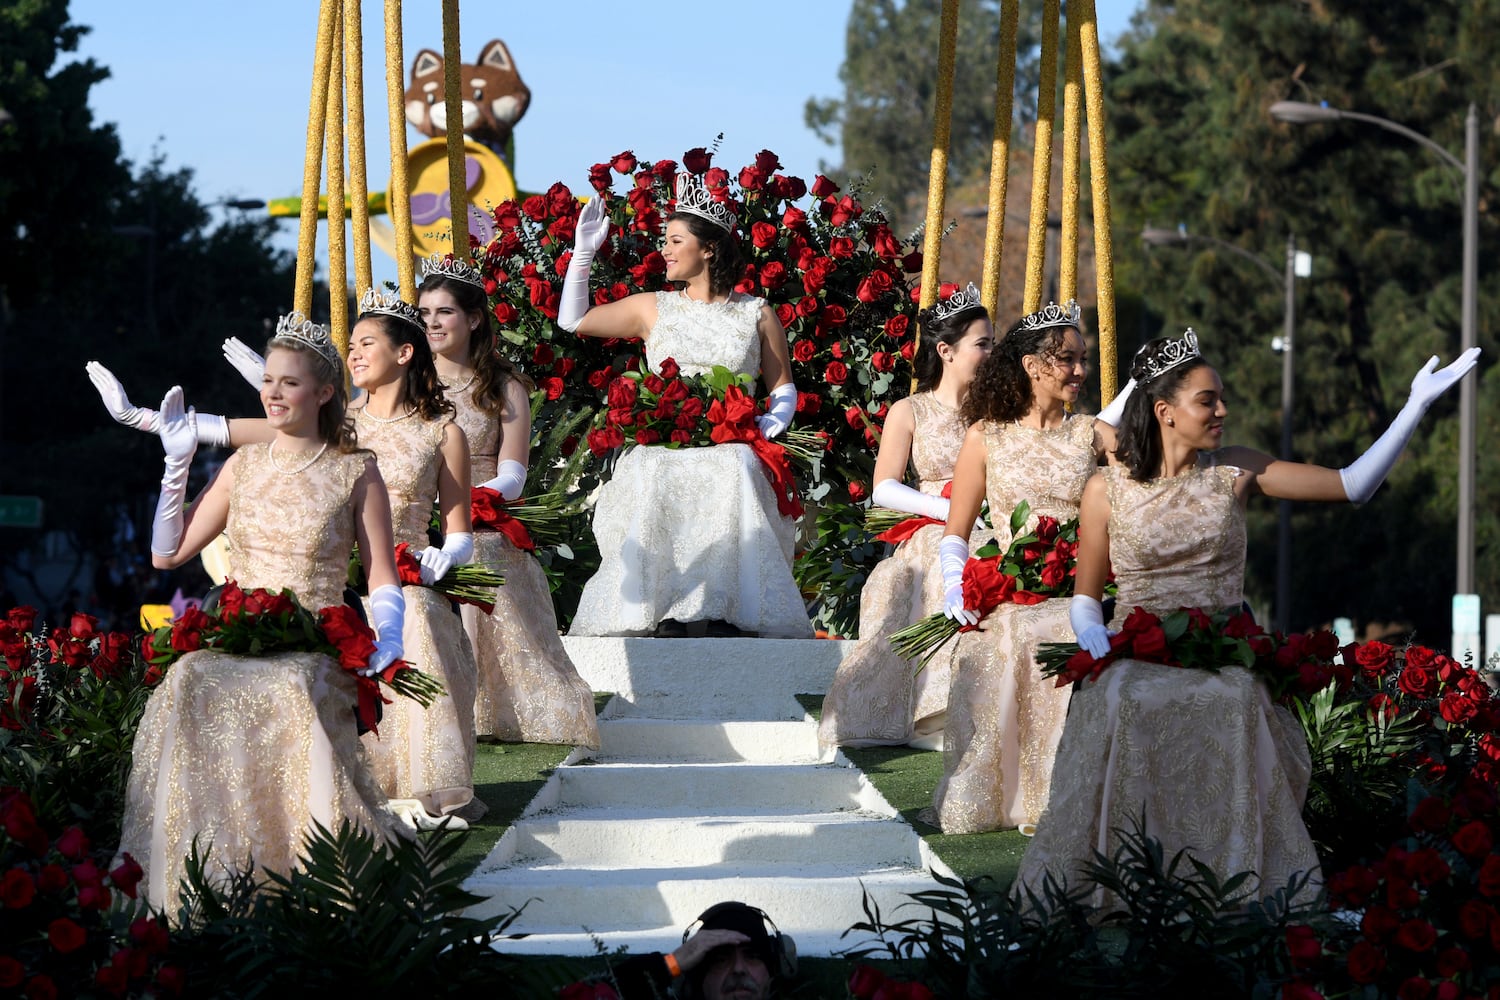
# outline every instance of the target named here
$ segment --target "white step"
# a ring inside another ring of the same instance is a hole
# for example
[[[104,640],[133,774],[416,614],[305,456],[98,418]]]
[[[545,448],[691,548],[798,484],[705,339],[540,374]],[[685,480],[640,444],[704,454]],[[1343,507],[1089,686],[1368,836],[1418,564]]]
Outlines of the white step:
[[[599,726],[601,745],[597,758],[615,761],[634,760],[700,762],[709,761],[816,762],[820,756],[815,727],[805,722],[777,722],[690,720],[662,720],[627,717],[601,719]]]
[[[624,947],[630,956],[655,952],[665,954],[681,945],[683,930],[697,913],[680,923],[647,929],[562,933],[538,933],[515,939],[503,938],[494,942],[494,948],[506,954],[549,956],[595,956],[599,945],[612,952]],[[793,940],[799,956],[814,957],[835,956],[862,945],[877,944],[872,935],[860,934],[844,935],[843,931],[818,928],[793,933],[784,930]]]
[[[774,810],[787,812],[838,811],[875,808],[880,796],[868,794],[868,784],[856,768],[833,765],[730,763],[600,763],[558,769],[559,791],[556,808],[614,807],[682,811],[693,807],[703,813]]]
[[[567,636],[563,641],[573,663],[594,691],[613,691],[637,713],[659,718],[736,719],[799,719],[803,715],[794,695],[826,693],[841,658],[853,644],[843,641],[727,638],[713,639],[667,639]]]
[[[585,928],[613,947],[612,935],[654,932],[680,943],[681,930],[709,906],[725,900],[738,900],[765,910],[782,930],[797,937],[800,952],[808,954],[803,938],[817,933],[832,938],[865,918],[862,891],[867,891],[886,919],[926,915],[909,900],[910,894],[937,888],[929,875],[918,870],[850,865],[799,869],[786,865],[738,866],[601,871],[539,866],[473,876],[464,887],[489,898],[467,911],[474,917],[490,916],[526,904],[521,917],[509,928],[510,932],[559,937],[577,936],[577,950],[538,950],[534,953],[592,954]]]
[[[522,819],[515,824],[514,858],[519,861],[543,861],[585,869],[643,868],[704,865],[725,862],[746,864],[775,863],[790,865],[839,864],[855,859],[867,866],[920,865],[922,861],[914,831],[901,821],[859,812],[785,814],[765,813],[712,814],[702,810],[675,815],[645,814],[625,809],[574,809]]]

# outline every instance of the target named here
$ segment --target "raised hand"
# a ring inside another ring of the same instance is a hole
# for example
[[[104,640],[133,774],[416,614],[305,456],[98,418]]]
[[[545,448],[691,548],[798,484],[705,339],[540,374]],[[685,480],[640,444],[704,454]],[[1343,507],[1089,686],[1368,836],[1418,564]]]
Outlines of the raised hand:
[[[222,353],[225,358],[257,392],[261,390],[265,366],[264,358],[237,338],[231,337],[222,342]]]
[[[193,410],[184,408],[184,393],[180,386],[174,386],[167,392],[162,401],[157,432],[162,441],[165,454],[171,460],[191,459],[198,445],[198,435],[195,427]]]
[[[580,213],[575,228],[575,239],[574,252],[585,251],[591,254],[603,244],[608,234],[610,224],[602,195],[597,195],[586,203]]]
[[[118,423],[150,433],[156,433],[159,421],[157,411],[132,405],[119,381],[111,371],[97,361],[91,361],[86,364],[86,371],[112,418]]]

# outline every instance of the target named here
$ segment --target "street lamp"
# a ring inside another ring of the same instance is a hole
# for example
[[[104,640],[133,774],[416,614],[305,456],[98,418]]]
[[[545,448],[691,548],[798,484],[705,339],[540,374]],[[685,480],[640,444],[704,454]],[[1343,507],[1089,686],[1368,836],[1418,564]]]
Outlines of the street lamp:
[[[1297,251],[1295,234],[1288,234],[1284,276],[1262,257],[1237,245],[1214,237],[1188,233],[1184,226],[1174,230],[1147,227],[1141,234],[1142,241],[1150,246],[1181,246],[1198,243],[1215,246],[1253,263],[1284,291],[1284,324],[1282,337],[1273,339],[1272,348],[1282,354],[1281,423],[1280,459],[1294,461],[1292,445],[1294,382],[1295,278],[1310,276],[1311,257],[1306,253]],[[1277,572],[1274,628],[1285,633],[1290,626],[1291,576],[1291,502],[1280,499],[1278,506]]]
[[[1429,150],[1461,176],[1463,182],[1461,352],[1477,345],[1478,118],[1474,103],[1470,104],[1466,115],[1464,157],[1461,161],[1438,143],[1404,125],[1381,117],[1297,101],[1278,101],[1268,109],[1274,119],[1292,124],[1310,124],[1349,120],[1363,122],[1400,135]],[[1474,577],[1475,433],[1477,420],[1476,375],[1470,374],[1460,382],[1460,418],[1457,547],[1454,655],[1461,657],[1465,648],[1477,648],[1479,621]],[[1459,606],[1465,608],[1463,628],[1459,628]]]

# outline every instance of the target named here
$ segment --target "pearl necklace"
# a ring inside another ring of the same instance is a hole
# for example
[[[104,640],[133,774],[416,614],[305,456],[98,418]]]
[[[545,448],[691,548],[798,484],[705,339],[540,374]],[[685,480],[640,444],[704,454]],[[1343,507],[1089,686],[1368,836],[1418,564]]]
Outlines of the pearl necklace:
[[[275,449],[276,442],[273,441],[268,450],[268,455],[273,466],[276,470],[284,475],[297,475],[311,467],[321,456],[326,450],[328,446],[326,442],[313,454],[311,458],[295,468],[289,469],[285,467],[278,461]]]
[[[470,374],[469,378],[460,385],[452,386],[445,384],[444,388],[447,393],[460,393],[468,389],[473,383],[477,377],[477,370]]]
[[[358,411],[359,414],[378,424],[391,424],[406,419],[414,414],[416,410],[410,409],[399,415],[390,417],[380,417],[372,413],[368,410],[368,406],[363,406]]]

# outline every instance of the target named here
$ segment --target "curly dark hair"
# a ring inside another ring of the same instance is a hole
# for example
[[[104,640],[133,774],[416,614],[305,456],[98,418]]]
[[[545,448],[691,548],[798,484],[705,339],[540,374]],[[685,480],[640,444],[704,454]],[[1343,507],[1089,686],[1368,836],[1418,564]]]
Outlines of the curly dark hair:
[[[696,214],[685,212],[673,212],[667,218],[667,222],[677,221],[683,223],[691,234],[698,240],[709,257],[708,266],[710,294],[715,296],[729,294],[739,282],[744,275],[744,264],[739,241],[732,232],[727,232],[716,224]]]
[[[305,341],[289,337],[274,336],[267,342],[264,353],[267,359],[273,350],[285,350],[300,354],[307,360],[310,372],[319,385],[332,385],[335,391],[329,401],[321,406],[318,413],[318,430],[320,439],[344,453],[358,451],[357,437],[352,419],[348,414],[349,397],[342,365],[333,363]]]
[[[942,375],[942,361],[937,349],[939,344],[954,346],[961,340],[970,324],[979,319],[990,319],[988,312],[984,305],[975,303],[941,319],[935,317],[937,307],[920,310],[917,316],[919,327],[919,343],[913,366],[918,392],[930,392],[939,385]]]
[[[1023,330],[1020,319],[1006,333],[980,365],[963,403],[962,418],[970,424],[983,420],[1004,422],[1022,419],[1030,410],[1034,397],[1030,379],[1023,365],[1023,358],[1029,355],[1038,356],[1051,363],[1063,345],[1067,331],[1078,329],[1070,324]]]
[[[1131,478],[1144,483],[1155,478],[1162,462],[1163,452],[1160,427],[1155,417],[1154,405],[1159,400],[1170,402],[1175,400],[1189,373],[1210,363],[1200,355],[1178,364],[1154,379],[1146,379],[1146,362],[1155,358],[1166,344],[1176,342],[1177,338],[1157,338],[1142,346],[1133,357],[1129,371],[1130,377],[1136,380],[1136,386],[1124,407],[1117,433],[1116,459],[1127,468]]]
[[[472,398],[477,408],[491,418],[500,420],[504,412],[506,382],[511,379],[519,381],[529,393],[535,388],[534,383],[497,349],[497,339],[484,290],[472,283],[433,273],[423,280],[418,295],[431,291],[446,291],[466,315],[479,317],[480,323],[471,333],[467,361],[476,374]]]
[[[434,420],[454,412],[454,405],[446,399],[444,389],[437,375],[430,346],[427,341],[424,328],[416,324],[387,313],[370,312],[359,315],[351,331],[361,323],[369,322],[381,329],[395,350],[406,344],[414,347],[410,363],[405,366],[403,386],[405,400],[423,420]]]

